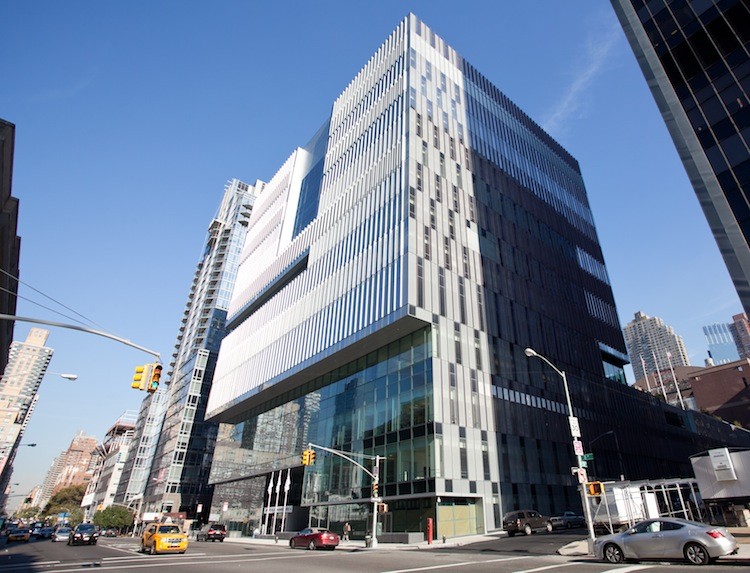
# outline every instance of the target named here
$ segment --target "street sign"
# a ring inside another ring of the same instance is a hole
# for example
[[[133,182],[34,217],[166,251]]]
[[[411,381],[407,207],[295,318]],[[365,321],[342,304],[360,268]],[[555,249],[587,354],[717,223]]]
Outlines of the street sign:
[[[594,454],[592,453],[587,453],[582,455],[582,460],[587,461],[593,461],[594,459]]]
[[[571,434],[574,438],[580,438],[581,436],[579,422],[577,417],[573,416],[569,416],[569,423]]]
[[[580,466],[583,468],[587,468],[588,466],[587,462],[582,459],[580,462]]]
[[[573,442],[574,451],[577,456],[582,456],[583,454],[583,445],[581,441],[577,439],[574,439]]]
[[[585,468],[580,468],[578,471],[578,482],[582,484],[587,482],[588,480],[587,476],[587,472]]]

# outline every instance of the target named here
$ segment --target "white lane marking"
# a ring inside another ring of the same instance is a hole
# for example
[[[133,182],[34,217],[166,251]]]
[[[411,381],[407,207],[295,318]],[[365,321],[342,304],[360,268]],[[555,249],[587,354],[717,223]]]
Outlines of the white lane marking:
[[[635,565],[619,568],[615,568],[600,572],[601,573],[626,573],[639,570],[648,569],[658,564],[647,564],[645,565]]]
[[[567,563],[562,563],[529,569],[518,571],[513,572],[515,573],[531,573],[551,569],[576,565],[581,565],[577,562],[569,562]]]
[[[489,563],[502,562],[525,559],[530,559],[530,556],[521,556],[517,557],[501,558],[484,561],[461,562],[457,563],[422,567],[407,569],[393,570],[382,572],[383,573],[407,573],[419,571],[423,571],[454,568],[466,566],[473,566],[481,564]]]

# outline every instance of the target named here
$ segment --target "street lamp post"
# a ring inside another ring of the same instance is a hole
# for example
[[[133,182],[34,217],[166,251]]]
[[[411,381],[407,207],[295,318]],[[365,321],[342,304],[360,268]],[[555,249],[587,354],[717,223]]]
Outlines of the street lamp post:
[[[576,443],[576,438],[581,437],[577,419],[574,415],[567,379],[565,372],[557,367],[545,357],[531,348],[526,348],[524,352],[527,357],[535,357],[540,359],[548,365],[561,376],[563,383],[567,404],[569,417],[569,425],[573,442],[574,451],[578,461],[579,472],[583,469],[583,453],[582,448],[577,450]],[[591,514],[585,489],[585,480],[579,479],[581,486],[582,498],[589,535],[590,545],[589,549],[593,550],[593,543],[595,536]],[[580,472],[579,476],[583,475]]]

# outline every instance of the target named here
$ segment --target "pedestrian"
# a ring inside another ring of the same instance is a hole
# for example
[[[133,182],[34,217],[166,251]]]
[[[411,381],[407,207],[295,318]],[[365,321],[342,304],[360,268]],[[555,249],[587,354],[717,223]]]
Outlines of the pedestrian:
[[[343,541],[349,541],[349,537],[351,532],[351,527],[348,521],[344,524],[343,531],[343,538],[342,536]]]

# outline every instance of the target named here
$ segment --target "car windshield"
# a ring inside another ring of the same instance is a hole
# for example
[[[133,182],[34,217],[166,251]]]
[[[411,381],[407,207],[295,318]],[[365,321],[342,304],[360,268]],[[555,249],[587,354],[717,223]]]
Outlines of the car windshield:
[[[91,531],[95,530],[95,526],[92,524],[80,524],[77,528],[78,531]]]
[[[158,531],[158,533],[175,534],[179,534],[180,530],[178,526],[174,525],[165,525],[163,526],[159,526]]]

